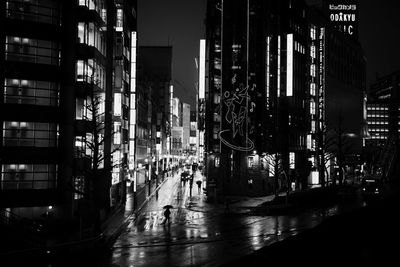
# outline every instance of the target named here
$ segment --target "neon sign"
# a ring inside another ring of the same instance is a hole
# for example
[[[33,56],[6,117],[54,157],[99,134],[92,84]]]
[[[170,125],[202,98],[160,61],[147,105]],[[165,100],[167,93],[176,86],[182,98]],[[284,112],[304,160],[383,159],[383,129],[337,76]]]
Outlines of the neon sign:
[[[329,18],[331,22],[333,22],[338,30],[343,33],[351,36],[356,35],[356,28],[357,16],[358,16],[357,12],[358,12],[356,4],[349,4],[351,5],[345,4],[330,4],[328,10],[329,8]]]

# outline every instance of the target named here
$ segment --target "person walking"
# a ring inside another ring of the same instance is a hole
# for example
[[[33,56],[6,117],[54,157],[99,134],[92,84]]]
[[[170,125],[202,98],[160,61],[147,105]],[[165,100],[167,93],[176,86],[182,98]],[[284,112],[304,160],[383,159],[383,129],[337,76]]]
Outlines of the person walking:
[[[166,207],[164,213],[164,220],[162,224],[164,224],[164,225],[168,223],[169,226],[170,222],[170,216],[171,212],[169,207]]]
[[[190,177],[189,183],[190,197],[192,196],[192,192],[193,182],[193,178],[194,180],[193,173]]]
[[[201,180],[197,180],[196,183],[198,187],[198,194],[202,193],[201,192],[201,187],[202,181]]]

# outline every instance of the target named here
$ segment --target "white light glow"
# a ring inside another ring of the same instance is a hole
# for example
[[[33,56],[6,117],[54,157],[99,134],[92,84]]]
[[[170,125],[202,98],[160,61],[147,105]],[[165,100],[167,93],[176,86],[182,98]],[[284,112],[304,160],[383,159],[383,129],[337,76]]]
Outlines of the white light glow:
[[[114,116],[121,116],[122,109],[121,104],[121,93],[115,93],[114,96]]]
[[[287,37],[287,70],[286,81],[287,85],[286,95],[289,96],[293,96],[293,34],[288,34]]]
[[[200,56],[199,73],[199,97],[200,99],[204,99],[205,97],[205,62],[206,44],[205,39],[201,39],[200,42],[200,53],[199,58]]]

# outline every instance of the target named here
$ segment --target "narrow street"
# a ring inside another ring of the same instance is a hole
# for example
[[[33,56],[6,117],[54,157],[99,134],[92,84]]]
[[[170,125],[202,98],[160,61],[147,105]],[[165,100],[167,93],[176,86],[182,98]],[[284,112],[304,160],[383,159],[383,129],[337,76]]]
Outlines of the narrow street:
[[[110,257],[99,259],[97,266],[215,266],[243,256],[263,247],[317,225],[325,218],[342,212],[360,205],[360,203],[342,206],[337,205],[324,210],[316,209],[289,216],[251,216],[237,210],[232,210],[228,213],[221,205],[213,205],[205,202],[205,196],[201,191],[199,194],[195,181],[202,178],[198,171],[195,176],[191,196],[189,182],[181,183],[179,173],[172,177],[168,178],[160,188],[158,194],[153,197],[142,210],[138,218],[132,220],[126,230],[119,237],[113,247],[112,253]],[[162,225],[164,205],[172,205],[171,214],[171,225]]]

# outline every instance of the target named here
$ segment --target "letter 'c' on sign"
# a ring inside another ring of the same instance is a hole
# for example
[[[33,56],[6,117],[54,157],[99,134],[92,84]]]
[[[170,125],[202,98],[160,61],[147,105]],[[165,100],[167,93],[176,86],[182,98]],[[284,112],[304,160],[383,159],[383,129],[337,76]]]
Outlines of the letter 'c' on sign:
[[[353,35],[353,27],[354,26],[350,25],[348,27],[348,33],[351,35]]]

